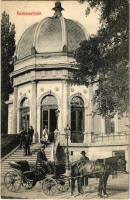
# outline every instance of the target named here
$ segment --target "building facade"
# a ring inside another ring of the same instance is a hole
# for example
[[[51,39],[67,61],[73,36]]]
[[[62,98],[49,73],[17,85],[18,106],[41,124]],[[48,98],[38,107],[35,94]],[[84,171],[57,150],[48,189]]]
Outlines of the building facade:
[[[44,126],[47,125],[50,135],[51,142],[54,142],[54,138],[62,145],[66,147],[66,131],[69,131],[68,146],[69,144],[69,154],[71,159],[77,159],[81,150],[85,150],[91,159],[102,158],[114,155],[121,154],[128,160],[128,134],[129,128],[128,116],[120,118],[116,115],[113,119],[103,118],[98,115],[93,115],[95,108],[92,100],[95,88],[95,85],[87,87],[83,85],[75,85],[70,82],[70,80],[73,76],[73,72],[78,69],[75,66],[75,60],[72,53],[78,48],[80,43],[88,38],[88,36],[83,26],[78,22],[69,19],[65,19],[62,15],[62,9],[61,4],[56,2],[55,6],[53,9],[55,12],[53,17],[49,17],[44,19],[40,22],[32,25],[23,33],[18,43],[16,51],[14,71],[11,75],[13,79],[14,92],[10,96],[8,103],[8,134],[18,133],[23,128],[27,129],[29,125],[32,125],[34,129],[34,142],[39,142],[41,137]],[[70,130],[66,130],[67,124],[70,128]],[[55,129],[57,134],[56,138],[54,136]]]

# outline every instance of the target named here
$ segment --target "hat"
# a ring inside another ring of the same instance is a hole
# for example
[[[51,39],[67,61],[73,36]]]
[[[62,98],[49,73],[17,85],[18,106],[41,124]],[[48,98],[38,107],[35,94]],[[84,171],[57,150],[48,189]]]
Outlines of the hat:
[[[87,153],[85,151],[81,151],[81,154],[84,155]]]

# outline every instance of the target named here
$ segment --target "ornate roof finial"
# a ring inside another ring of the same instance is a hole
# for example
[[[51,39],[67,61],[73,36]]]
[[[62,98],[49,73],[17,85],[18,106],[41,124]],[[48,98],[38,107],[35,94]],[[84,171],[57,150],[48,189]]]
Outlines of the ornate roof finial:
[[[55,18],[59,17],[63,16],[62,15],[61,11],[64,10],[61,5],[61,2],[60,1],[56,1],[55,3],[55,7],[51,10],[54,10],[55,11],[54,16]]]

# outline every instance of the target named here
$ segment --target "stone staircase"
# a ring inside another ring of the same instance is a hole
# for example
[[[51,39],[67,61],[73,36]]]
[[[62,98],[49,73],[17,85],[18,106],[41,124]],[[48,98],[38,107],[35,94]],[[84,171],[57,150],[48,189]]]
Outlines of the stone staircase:
[[[31,147],[31,154],[33,155],[29,156],[24,156],[24,150],[19,148],[19,147],[16,148],[1,160],[1,179],[3,183],[3,178],[5,174],[9,169],[10,168],[9,163],[9,162],[13,161],[26,160],[31,164],[35,164],[37,156],[37,152],[39,151],[41,144],[37,143],[39,144],[33,144]],[[46,156],[49,159],[47,160],[51,160],[52,158],[53,144],[49,144],[48,147],[47,146],[45,150]]]

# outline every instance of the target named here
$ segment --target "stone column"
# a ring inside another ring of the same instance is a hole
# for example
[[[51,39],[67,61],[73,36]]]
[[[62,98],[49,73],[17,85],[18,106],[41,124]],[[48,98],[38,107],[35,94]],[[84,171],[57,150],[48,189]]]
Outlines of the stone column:
[[[94,129],[93,125],[94,127],[94,120],[92,115],[93,109],[93,103],[92,99],[93,95],[93,86],[90,85],[89,88],[89,104],[86,115],[86,119],[87,133],[87,137],[86,135],[87,142],[86,140],[87,144],[91,143],[91,137],[93,133]]]
[[[33,142],[38,142],[38,138],[37,127],[37,85],[36,81],[33,81],[32,84],[32,94],[31,109],[31,121],[30,125],[32,125],[34,130],[34,135]]]
[[[118,125],[119,127],[118,120],[118,114],[116,114],[114,118],[115,128],[115,133],[118,134],[119,130],[119,129]]]
[[[105,135],[105,118],[101,117],[101,134],[104,135]]]
[[[67,94],[66,98],[67,102],[66,101],[67,105],[67,117],[66,121],[67,123],[65,127],[66,128],[68,124],[69,129],[71,126],[71,108],[69,103],[70,91],[70,85],[67,81],[66,83],[67,90]],[[71,144],[71,139],[70,141],[71,134],[71,130],[69,131],[68,144]]]
[[[89,112],[86,116],[86,122],[87,120],[86,124],[87,128],[86,134],[86,138],[85,139],[84,137],[84,142],[87,143],[88,146],[91,142],[92,126],[92,122],[91,124],[92,118],[92,114],[90,113]],[[85,140],[86,139],[86,142]]]
[[[69,99],[68,94],[68,84],[66,81],[62,83],[64,84],[63,87],[63,93],[62,100],[64,107],[62,107],[63,109],[63,130],[64,132],[64,127],[65,129],[68,123],[69,123],[68,118],[69,118],[68,107],[68,97]]]
[[[61,135],[62,133],[62,138],[64,138],[63,142],[66,143],[65,135],[66,133],[65,134],[65,129],[68,123],[69,127],[70,125],[70,112],[68,103],[69,99],[69,83],[68,85],[67,81],[63,81],[62,84],[63,84],[62,89],[62,114],[61,112],[62,116],[62,122],[61,120],[62,126],[62,130],[60,131],[62,131]],[[69,143],[70,145],[70,136],[68,141]]]
[[[14,89],[14,93],[13,104],[13,132],[14,134],[17,133],[17,99],[18,93],[18,89],[15,85]]]

